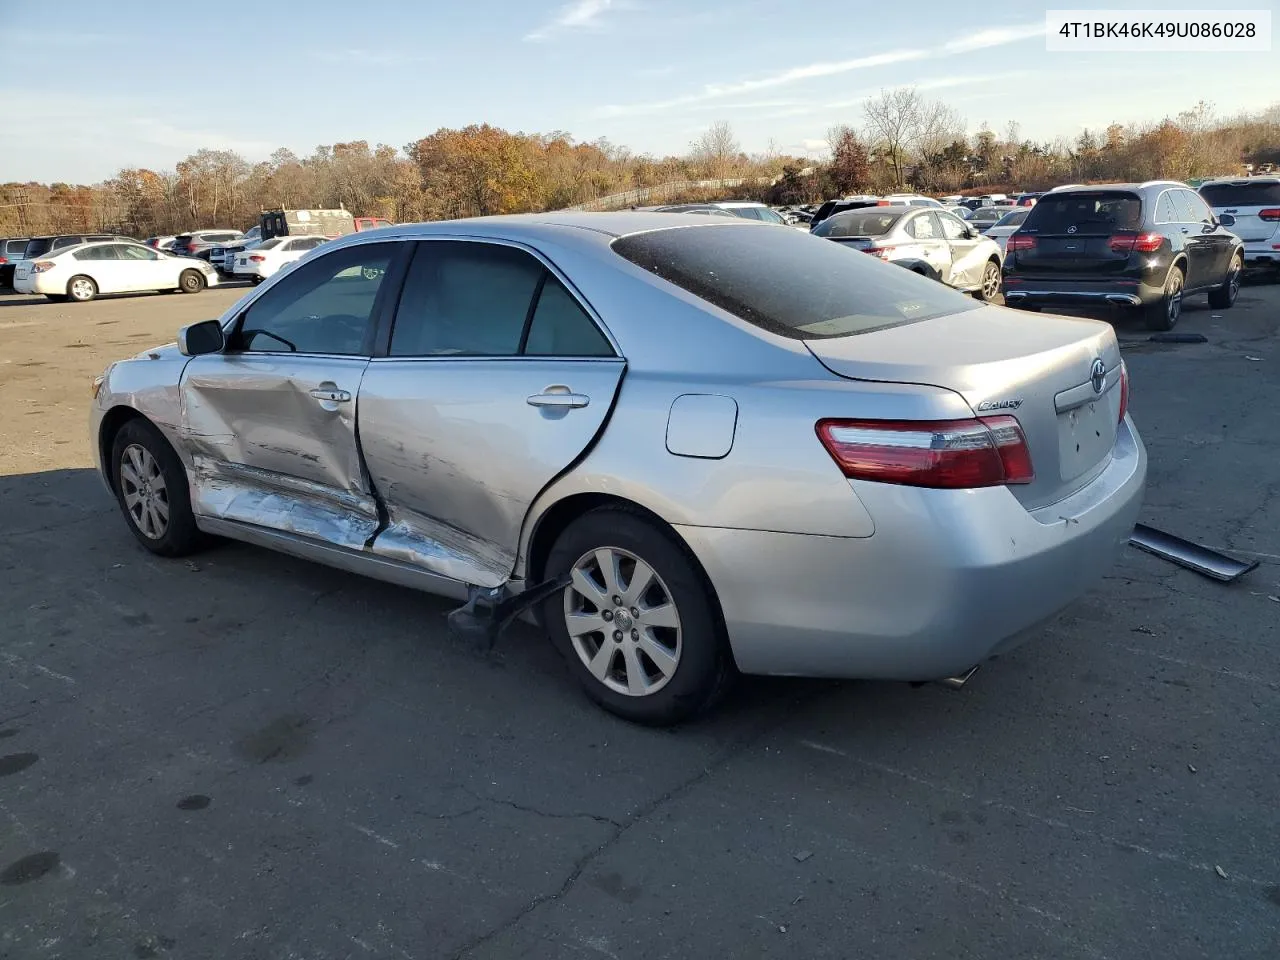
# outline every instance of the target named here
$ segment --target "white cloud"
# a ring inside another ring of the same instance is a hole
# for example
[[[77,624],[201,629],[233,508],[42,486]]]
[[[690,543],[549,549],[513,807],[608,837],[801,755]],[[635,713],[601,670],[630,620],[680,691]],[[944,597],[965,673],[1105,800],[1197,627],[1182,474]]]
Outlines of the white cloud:
[[[1044,34],[1043,23],[978,30],[937,47],[898,50],[841,61],[819,62],[796,67],[764,77],[717,84],[708,84],[699,92],[652,102],[602,106],[592,113],[597,118],[606,118],[650,114],[761,90],[788,85],[816,78],[833,76],[860,70],[908,62],[946,58],[965,52],[1018,42]]]
[[[194,130],[177,127],[164,121],[146,117],[129,120],[139,140],[175,150],[198,150],[204,148],[236,151],[250,159],[268,156],[277,146],[263,141],[235,139],[219,133],[205,130]]]
[[[560,8],[552,19],[524,36],[524,41],[535,42],[548,40],[558,34],[578,30],[600,30],[602,17],[612,8],[617,8],[621,6],[616,0],[576,0]]]

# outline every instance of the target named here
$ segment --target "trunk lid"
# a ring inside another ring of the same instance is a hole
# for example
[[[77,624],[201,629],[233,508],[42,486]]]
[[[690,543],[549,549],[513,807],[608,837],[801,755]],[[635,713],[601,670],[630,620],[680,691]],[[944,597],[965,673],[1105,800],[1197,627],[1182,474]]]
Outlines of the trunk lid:
[[[1121,400],[1119,347],[1112,326],[1098,321],[1054,316],[1033,317],[996,307],[984,307],[916,323],[847,337],[804,341],[812,354],[830,371],[848,379],[929,385],[949,389],[961,395],[978,416],[1010,415],[1016,417],[1025,435],[1035,471],[1035,481],[1007,488],[1030,510],[1059,501],[1092,481],[1109,463],[1116,438]],[[1101,391],[1096,391],[1091,376],[1097,360],[1106,368]]]

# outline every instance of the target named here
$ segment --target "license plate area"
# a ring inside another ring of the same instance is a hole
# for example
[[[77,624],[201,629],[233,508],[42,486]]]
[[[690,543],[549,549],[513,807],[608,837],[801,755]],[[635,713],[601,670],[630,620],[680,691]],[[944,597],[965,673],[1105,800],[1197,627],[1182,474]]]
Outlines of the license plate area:
[[[1108,456],[1114,446],[1119,412],[1112,402],[1111,394],[1119,394],[1114,388],[1107,394],[1058,415],[1059,461],[1062,481],[1069,481],[1087,472]]]

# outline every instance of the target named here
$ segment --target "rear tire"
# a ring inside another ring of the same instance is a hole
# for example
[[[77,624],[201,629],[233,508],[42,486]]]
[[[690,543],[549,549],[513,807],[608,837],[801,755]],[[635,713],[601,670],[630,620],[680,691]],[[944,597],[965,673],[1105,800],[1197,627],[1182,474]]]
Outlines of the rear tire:
[[[138,541],[150,552],[166,557],[180,557],[194,552],[203,545],[205,538],[196,526],[191,504],[188,482],[184,467],[174,450],[156,427],[141,417],[127,421],[113,439],[111,450],[111,477],[121,511],[130,530]]]
[[[1228,309],[1233,306],[1238,294],[1243,272],[1243,258],[1237,254],[1232,260],[1222,285],[1208,294],[1208,304],[1214,309]]]
[[[207,282],[202,272],[195,270],[189,269],[182,272],[179,279],[179,288],[182,293],[187,294],[192,294],[201,292],[206,288]]]
[[[576,584],[546,600],[541,613],[551,638],[589,698],[608,711],[633,722],[654,726],[675,724],[708,709],[726,689],[734,671],[711,586],[687,547],[647,517],[626,508],[604,507],[581,516],[560,534],[547,559],[546,578],[572,574]],[[653,573],[647,590],[636,582],[640,562]],[[572,636],[569,618],[577,617]],[[606,557],[610,571],[598,560]]]
[[[90,277],[83,275],[76,275],[69,280],[67,286],[67,297],[74,302],[88,302],[94,299],[98,293],[97,283]]]
[[[1184,278],[1181,269],[1175,266],[1171,268],[1166,279],[1162,295],[1159,300],[1142,308],[1147,328],[1156,331],[1169,331],[1175,327],[1180,317],[1183,295]]]

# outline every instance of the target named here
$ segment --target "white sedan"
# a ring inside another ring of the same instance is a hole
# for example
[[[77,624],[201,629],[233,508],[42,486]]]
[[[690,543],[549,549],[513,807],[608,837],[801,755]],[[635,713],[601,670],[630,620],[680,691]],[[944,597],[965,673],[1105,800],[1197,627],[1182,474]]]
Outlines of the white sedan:
[[[233,273],[237,277],[248,277],[255,283],[260,283],[291,263],[300,259],[313,249],[326,242],[328,238],[321,236],[310,236],[292,237],[287,236],[268,239],[254,246],[235,253]]]
[[[216,271],[206,262],[155,250],[140,243],[97,242],[76,245],[53,251],[35,260],[20,262],[15,269],[14,288],[17,293],[43,294],[51,300],[86,302],[101,294],[174,291],[197,293],[218,283]]]

